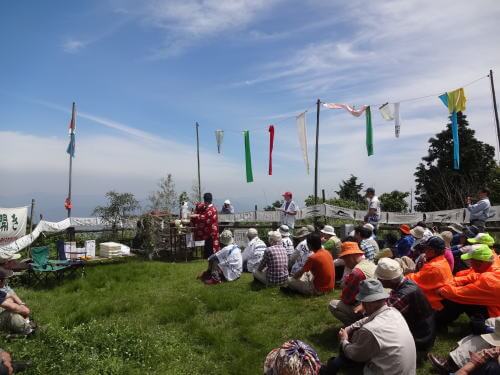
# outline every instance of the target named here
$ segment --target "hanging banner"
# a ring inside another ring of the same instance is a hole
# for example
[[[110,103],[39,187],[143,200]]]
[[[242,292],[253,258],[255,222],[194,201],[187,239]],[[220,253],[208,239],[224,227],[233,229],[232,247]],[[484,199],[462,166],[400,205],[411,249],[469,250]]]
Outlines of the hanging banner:
[[[281,212],[279,211],[258,211],[257,214],[257,221],[268,222],[280,222],[281,218]]]
[[[309,163],[308,156],[307,141],[306,118],[306,112],[302,113],[296,117],[296,124],[297,126],[299,143],[301,148],[303,157],[306,165],[306,170],[308,175],[309,173]]]
[[[488,223],[490,221],[496,221],[500,222],[500,206],[491,206],[489,212],[489,218],[487,219]],[[470,222],[470,214],[468,210],[466,210],[467,214],[468,214],[466,218],[466,222]]]
[[[394,120],[394,116],[391,109],[391,105],[388,103],[386,103],[379,107],[379,109],[380,113],[384,120],[388,121],[392,121]]]
[[[28,207],[19,207],[17,208],[0,208],[0,246],[13,242],[22,237],[26,234],[27,219],[28,211]]]
[[[253,182],[253,175],[252,168],[251,153],[250,144],[249,131],[245,129],[244,134],[245,153],[246,173],[246,179],[247,183]]]
[[[269,152],[269,163],[268,174],[271,175],[272,175],[272,155],[274,143],[274,134],[275,130],[273,125],[270,125],[268,130],[269,130],[270,137]]]
[[[352,115],[356,117],[360,117],[367,108],[367,106],[365,105],[361,105],[359,109],[355,109],[355,108],[347,104],[339,103],[323,103],[323,107],[330,109],[344,109],[347,111]]]
[[[234,219],[235,214],[218,214],[218,219],[219,223],[224,222],[230,223],[235,221],[235,217]]]
[[[465,209],[455,209],[451,210],[446,210],[429,212],[425,213],[425,222],[444,223],[463,223],[465,218]]]
[[[401,123],[400,116],[400,103],[394,103],[394,112],[395,130],[395,134],[396,138],[399,138],[400,134]]]
[[[234,221],[237,222],[255,222],[255,211],[250,211],[252,212],[246,212],[234,214]]]
[[[354,219],[354,210],[336,206],[334,206],[326,204],[325,207],[325,216],[332,218],[345,219]]]
[[[373,132],[371,114],[371,108],[369,105],[366,109],[366,145],[368,157],[373,155]]]
[[[298,219],[313,218],[311,217],[325,216],[326,212],[325,204],[320,204],[312,206],[306,207],[305,207],[300,210],[298,214]]]
[[[219,129],[215,131],[216,141],[218,153],[219,155],[221,152],[221,147],[223,140],[224,135],[224,131]]]
[[[388,217],[387,222],[389,224],[415,224],[424,219],[423,215],[424,214],[419,212],[411,213],[405,213],[389,212],[387,213]]]

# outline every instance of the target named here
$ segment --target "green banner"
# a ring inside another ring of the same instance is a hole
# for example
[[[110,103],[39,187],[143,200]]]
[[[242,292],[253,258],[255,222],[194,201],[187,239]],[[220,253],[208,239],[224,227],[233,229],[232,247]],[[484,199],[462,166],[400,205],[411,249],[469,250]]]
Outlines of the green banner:
[[[371,114],[371,108],[372,107],[368,106],[365,111],[366,115],[366,145],[368,156],[374,155],[373,154],[373,132]]]
[[[245,129],[244,134],[245,151],[246,171],[246,175],[247,183],[252,182],[253,182],[253,175],[252,168],[251,155],[250,144],[249,131]]]

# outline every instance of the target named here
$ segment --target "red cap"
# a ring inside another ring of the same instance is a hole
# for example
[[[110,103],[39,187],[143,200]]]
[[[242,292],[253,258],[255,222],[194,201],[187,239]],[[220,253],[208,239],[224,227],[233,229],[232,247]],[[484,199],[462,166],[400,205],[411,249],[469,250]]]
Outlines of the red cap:
[[[292,197],[292,193],[288,191],[286,192],[285,192],[281,195],[285,197],[289,196],[287,197]]]
[[[399,228],[401,232],[407,235],[410,234],[410,229],[411,229],[409,225],[404,224],[399,227]]]

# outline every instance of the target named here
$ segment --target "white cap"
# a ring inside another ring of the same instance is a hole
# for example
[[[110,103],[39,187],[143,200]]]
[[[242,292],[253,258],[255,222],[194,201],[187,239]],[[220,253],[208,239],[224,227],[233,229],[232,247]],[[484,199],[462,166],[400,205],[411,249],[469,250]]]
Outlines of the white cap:
[[[333,227],[334,226],[326,225],[325,225],[321,231],[321,233],[322,233],[334,236],[335,235],[335,231]]]
[[[226,200],[225,199],[224,204],[231,204],[230,200]]]

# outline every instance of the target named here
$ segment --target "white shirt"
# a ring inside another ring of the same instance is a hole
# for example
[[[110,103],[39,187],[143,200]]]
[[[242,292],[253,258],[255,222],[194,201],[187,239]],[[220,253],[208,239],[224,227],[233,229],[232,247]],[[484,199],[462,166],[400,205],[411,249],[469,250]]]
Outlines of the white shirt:
[[[242,254],[243,263],[246,261],[247,271],[253,273],[257,268],[262,259],[264,252],[267,247],[265,243],[259,238],[255,237],[250,241],[245,249]]]
[[[225,247],[212,256],[216,256],[219,262],[218,265],[223,273],[226,280],[231,281],[238,279],[241,275],[243,266],[243,262],[242,258],[241,251],[238,246],[234,244],[230,244]]]
[[[381,211],[380,202],[377,196],[374,196],[370,199],[368,199],[368,211],[369,213],[370,209],[374,209],[376,210],[376,214],[379,218],[381,214]]]
[[[281,207],[282,211],[281,212],[281,224],[283,224],[287,225],[290,229],[294,229],[295,219],[296,215],[291,215],[287,213],[297,213],[299,209],[299,208],[293,200],[289,202],[285,201]],[[288,203],[288,208],[286,208],[287,204]]]
[[[282,244],[285,249],[286,249],[288,258],[290,258],[292,254],[293,254],[295,250],[294,247],[293,242],[290,237],[283,237],[282,240]]]
[[[306,262],[308,258],[312,253],[308,248],[307,244],[307,240],[306,239],[304,240],[298,244],[295,250],[294,255],[296,257],[296,261],[293,265],[291,271],[291,275],[295,274],[296,273],[302,269]]]

